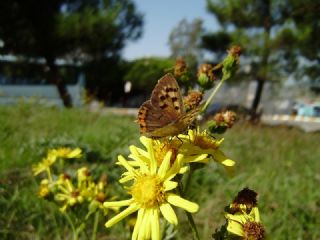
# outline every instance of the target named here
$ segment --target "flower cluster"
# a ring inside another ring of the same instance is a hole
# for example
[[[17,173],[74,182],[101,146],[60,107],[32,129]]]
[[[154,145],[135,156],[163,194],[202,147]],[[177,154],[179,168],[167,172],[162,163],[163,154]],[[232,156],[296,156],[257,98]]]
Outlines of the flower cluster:
[[[187,135],[181,134],[176,138],[160,140],[155,140],[142,136],[140,140],[144,147],[144,149],[134,146],[130,146],[129,161],[120,155],[117,164],[126,169],[120,180],[121,184],[131,183],[127,187],[130,198],[122,201],[108,202],[104,202],[104,207],[109,208],[122,207],[126,207],[124,210],[106,222],[106,227],[110,227],[134,212],[138,212],[137,219],[132,235],[132,239],[161,239],[160,226],[160,217],[162,216],[168,222],[174,225],[178,225],[178,219],[172,206],[181,208],[191,213],[197,212],[199,208],[197,204],[186,199],[181,196],[181,187],[179,187],[179,179],[178,175],[185,174],[193,163],[208,163],[211,159],[223,165],[229,173],[232,173],[232,169],[235,163],[233,160],[227,158],[219,148],[222,140],[217,140],[209,135],[206,131],[201,132],[198,128],[197,130],[189,130]]]
[[[41,180],[38,192],[38,196],[53,201],[59,205],[62,212],[66,212],[70,208],[83,203],[88,203],[88,210],[89,214],[93,213],[99,208],[106,212],[102,205],[106,198],[106,189],[107,181],[106,176],[101,177],[99,181],[95,182],[92,178],[90,171],[87,167],[82,167],[68,174],[62,169],[60,173],[57,171],[58,165],[61,166],[61,163],[67,159],[73,159],[82,157],[82,150],[79,148],[72,149],[63,147],[63,148],[50,149],[45,157],[38,163],[33,165],[32,169],[34,176],[44,173],[44,178]],[[60,160],[60,164],[56,163]]]

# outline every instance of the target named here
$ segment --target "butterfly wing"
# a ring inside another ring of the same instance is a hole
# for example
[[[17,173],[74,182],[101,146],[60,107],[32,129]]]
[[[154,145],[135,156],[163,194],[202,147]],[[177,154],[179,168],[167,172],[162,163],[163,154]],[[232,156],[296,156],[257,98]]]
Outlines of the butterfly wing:
[[[175,120],[171,118],[167,115],[162,113],[161,109],[156,108],[152,105],[150,100],[149,100],[145,102],[144,102],[139,109],[138,114],[138,120],[140,127],[140,133],[146,136],[149,136],[150,134],[151,133],[157,129],[161,128],[171,123],[171,122]]]
[[[183,102],[179,87],[177,82],[173,76],[171,75],[173,74],[168,73],[159,80],[152,93],[151,98],[151,103],[155,108],[159,108],[166,115],[173,120],[177,120],[183,113],[184,115],[184,109]]]

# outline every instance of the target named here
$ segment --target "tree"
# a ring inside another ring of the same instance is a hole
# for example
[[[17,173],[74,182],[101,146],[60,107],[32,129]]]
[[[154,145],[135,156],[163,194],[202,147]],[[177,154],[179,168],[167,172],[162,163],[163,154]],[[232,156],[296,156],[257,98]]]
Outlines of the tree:
[[[298,58],[299,56],[293,47],[297,45],[299,41],[299,35],[291,34],[295,27],[292,23],[293,13],[288,13],[287,9],[293,10],[297,10],[297,7],[292,5],[291,0],[285,1],[279,0],[274,1],[268,0],[229,0],[223,1],[207,0],[208,11],[215,15],[223,30],[206,35],[203,39],[203,45],[206,49],[217,52],[216,56],[219,57],[228,45],[237,44],[243,47],[244,51],[243,56],[243,62],[251,66],[251,71],[247,72],[243,71],[239,74],[243,77],[254,79],[257,83],[256,91],[251,108],[252,117],[256,115],[265,82],[270,81],[281,81],[290,73],[295,71],[299,63]],[[292,0],[293,1],[302,3],[302,0]],[[307,20],[307,25],[310,26],[311,22]],[[311,19],[316,19],[314,15]]]
[[[142,17],[136,10],[134,5],[131,0],[106,0],[102,1],[94,0],[48,0],[44,1],[30,0],[3,0],[0,4],[0,38],[4,43],[4,47],[0,49],[2,54],[10,54],[21,55],[28,59],[33,58],[45,58],[48,71],[48,81],[55,83],[65,106],[71,106],[71,102],[63,79],[59,76],[59,72],[56,63],[57,58],[61,57],[65,59],[88,61],[99,61],[108,58],[119,59],[120,54],[126,40],[132,40],[136,39],[141,35]]]
[[[151,58],[143,58],[135,60],[129,63],[128,64],[126,73],[123,80],[132,82],[132,86],[134,90],[139,90],[139,91],[143,90],[146,94],[150,94],[158,80],[170,69],[175,65],[174,60],[166,58],[153,57]]]
[[[203,21],[198,18],[190,22],[189,23],[186,19],[182,19],[175,28],[173,28],[169,36],[168,45],[169,43],[172,58],[183,58],[186,62],[189,67],[195,71],[197,67],[198,63],[202,61],[203,56],[201,48],[201,37],[204,32],[203,25],[202,27]]]
[[[297,0],[288,0],[287,8],[285,8],[284,16],[291,18],[295,28],[292,28],[286,32],[286,38],[296,38],[298,41],[289,41],[292,52],[301,60],[296,72],[296,78],[300,79],[307,77],[311,84],[311,89],[317,92],[320,92],[320,17],[319,19],[320,1],[304,0],[305,1]]]

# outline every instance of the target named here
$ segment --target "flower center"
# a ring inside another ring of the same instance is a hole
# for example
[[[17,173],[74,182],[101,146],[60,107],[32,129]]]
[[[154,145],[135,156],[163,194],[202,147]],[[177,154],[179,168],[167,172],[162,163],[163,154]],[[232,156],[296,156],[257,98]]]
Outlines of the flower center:
[[[199,136],[195,136],[194,143],[194,144],[202,149],[217,149],[219,145],[215,140],[208,136],[198,135]]]
[[[171,166],[174,162],[176,158],[178,150],[177,151],[178,147],[175,146],[173,142],[171,144],[169,143],[161,143],[154,146],[154,150],[155,156],[157,162],[157,166],[160,166],[164,158],[168,151],[171,151],[172,153],[170,160],[170,162]]]
[[[144,175],[137,177],[137,178],[134,184],[131,189],[131,193],[135,201],[139,204],[144,208],[150,208],[157,207],[162,204],[165,200],[163,182],[155,175],[153,176]]]

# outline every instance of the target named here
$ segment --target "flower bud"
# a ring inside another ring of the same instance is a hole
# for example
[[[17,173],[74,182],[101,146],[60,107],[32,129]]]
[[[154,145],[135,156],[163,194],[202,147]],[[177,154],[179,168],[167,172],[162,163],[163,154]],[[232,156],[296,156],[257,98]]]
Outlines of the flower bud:
[[[205,89],[209,89],[213,87],[215,82],[216,78],[213,72],[213,66],[210,64],[204,63],[206,64],[201,64],[199,68],[198,69],[197,78],[198,76],[198,81],[200,86]]]
[[[186,111],[188,111],[195,108],[195,107],[199,106],[199,105],[203,98],[203,93],[202,93],[198,91],[190,90],[192,91],[189,91],[187,96],[184,97],[184,103]]]
[[[185,61],[181,58],[177,58],[179,59],[176,59],[176,63],[174,69],[174,76],[180,78],[178,77],[182,77],[185,74],[187,70],[187,66]]]

